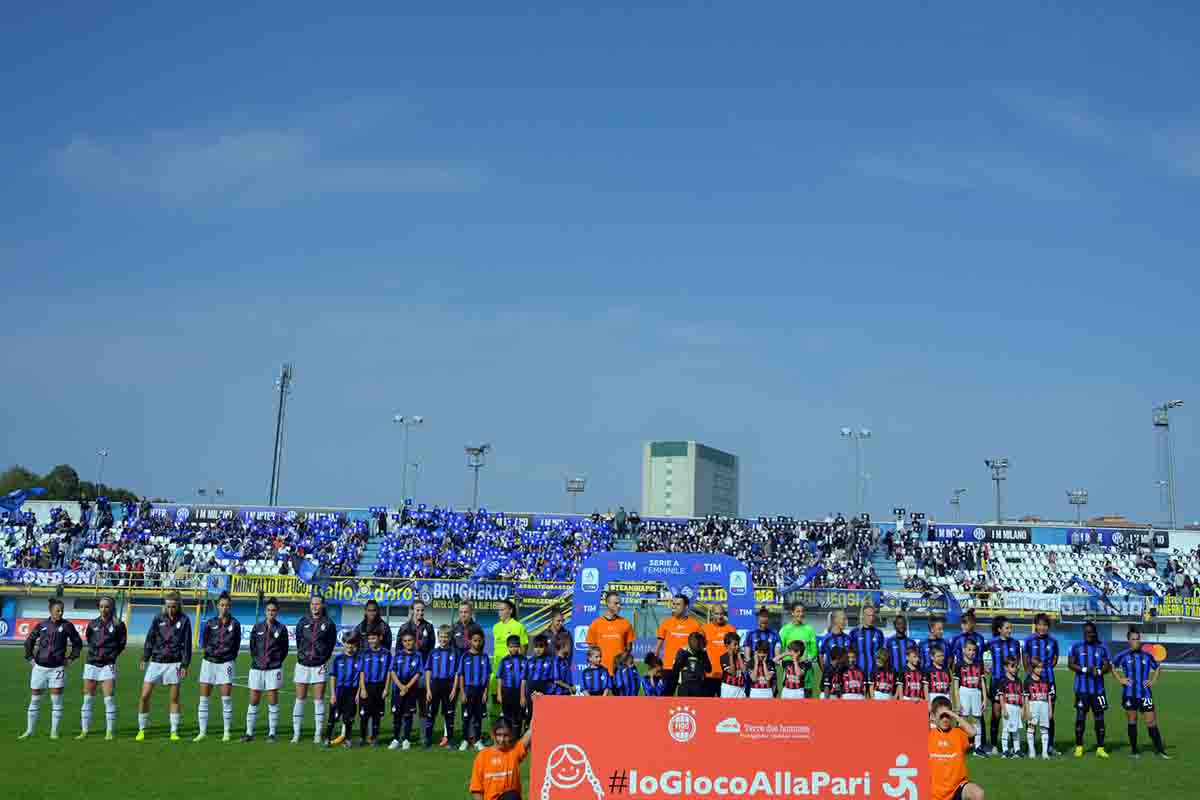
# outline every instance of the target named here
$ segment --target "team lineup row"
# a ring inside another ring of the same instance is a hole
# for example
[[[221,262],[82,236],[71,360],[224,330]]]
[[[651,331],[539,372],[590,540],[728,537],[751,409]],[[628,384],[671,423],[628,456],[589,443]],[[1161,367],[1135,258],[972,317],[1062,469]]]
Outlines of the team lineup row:
[[[862,626],[846,633],[844,612],[834,613],[830,629],[810,655],[801,637],[783,644],[764,611],[743,644],[732,628],[724,634],[718,668],[698,624],[685,634],[686,643],[671,649],[672,628],[690,628],[686,597],[676,598],[672,617],[660,627],[658,649],[646,657],[645,675],[637,669],[627,642],[622,642],[609,671],[601,643],[592,644],[577,686],[572,679],[570,634],[533,637],[533,655],[526,658],[526,641],[511,635],[504,644],[509,654],[493,665],[479,627],[445,626],[438,632],[418,615],[401,629],[395,655],[389,648],[390,628],[375,615],[344,640],[344,651],[329,663],[337,643],[336,626],[327,618],[320,596],[296,626],[297,659],[292,741],[299,741],[306,696],[314,701],[315,741],[350,744],[353,721],[359,719],[361,742],[375,743],[390,688],[394,748],[409,749],[415,716],[422,720],[424,746],[431,746],[435,717],[443,716],[441,747],[453,739],[455,708],[461,698],[465,738],[459,748],[482,747],[482,725],[493,675],[496,701],[518,730],[531,719],[535,694],[650,695],[670,694],[800,698],[816,696],[814,676],[820,665],[820,698],[927,701],[946,696],[967,720],[982,720],[984,693],[992,703],[992,746],[1013,755],[1023,722],[1028,722],[1028,756],[1034,753],[1034,733],[1040,730],[1044,758],[1052,753],[1057,641],[1048,635],[1049,620],[1041,615],[1024,646],[1011,638],[1011,624],[998,617],[991,642],[976,633],[973,613],[964,614],[962,633],[949,642],[942,639],[942,621],[932,620],[930,638],[919,645],[907,637],[903,617],[896,617],[896,635],[887,639],[873,626],[875,609],[864,609]],[[1112,660],[1089,622],[1084,641],[1071,648],[1068,665],[1075,674],[1077,756],[1081,756],[1086,714],[1094,715],[1099,756],[1107,757],[1104,746],[1105,675],[1114,674],[1122,686],[1122,704],[1129,716],[1132,752],[1136,752],[1136,714],[1141,711],[1157,753],[1166,755],[1155,720],[1151,687],[1161,673],[1152,655],[1141,649],[1140,633],[1131,628],[1128,650]],[[139,710],[138,740],[144,739],[154,685],[169,687],[171,740],[179,740],[179,685],[191,664],[191,625],[173,592],[147,634],[142,666],[146,671]],[[81,654],[83,643],[72,624],[62,620],[62,601],[51,600],[50,617],[34,627],[25,643],[26,658],[33,663],[26,738],[35,732],[42,692],[48,689],[52,700],[51,735],[57,739],[66,667]],[[225,594],[218,601],[218,614],[203,625],[197,741],[206,737],[210,694],[216,686],[222,698],[224,739],[231,739],[234,664],[241,646],[241,625],[229,614],[230,600]],[[290,651],[287,629],[276,620],[278,604],[272,599],[250,635],[251,667],[245,740],[253,739],[262,694],[268,695],[268,740],[276,739],[283,663]],[[97,686],[104,690],[107,738],[114,738],[116,662],[126,645],[125,625],[115,617],[112,599],[103,598],[99,616],[88,624],[80,739],[87,735]],[[592,624],[622,622],[619,596],[609,594],[604,615]],[[975,753],[989,753],[983,725],[976,725]],[[992,681],[984,681],[983,652],[992,654]],[[716,605],[709,618],[722,624],[724,609]],[[331,704],[327,727],[324,698],[328,680]],[[893,656],[903,653],[903,666],[893,670]],[[796,606],[792,618],[803,620],[803,607]],[[1023,654],[1026,679],[1017,679]]]

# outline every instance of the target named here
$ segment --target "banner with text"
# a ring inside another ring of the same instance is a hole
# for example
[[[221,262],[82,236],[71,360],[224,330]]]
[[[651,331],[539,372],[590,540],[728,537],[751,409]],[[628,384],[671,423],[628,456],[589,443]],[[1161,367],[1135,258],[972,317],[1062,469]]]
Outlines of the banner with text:
[[[76,586],[93,585],[96,581],[96,570],[50,570],[19,568],[7,570],[7,583],[31,586]]]
[[[783,798],[853,797],[857,800],[929,800],[928,719],[924,704],[827,702],[807,700],[769,702],[708,698],[615,698],[542,696],[535,699],[537,742],[531,766],[531,798],[601,797],[655,800],[680,797]],[[870,747],[847,747],[847,742],[857,741],[866,730],[872,733]],[[637,737],[615,735],[613,731],[638,731]]]
[[[1181,597],[1177,596],[1167,596],[1153,603],[1153,613],[1159,616],[1164,616],[1194,618],[1200,618],[1200,596]]]
[[[1157,549],[1163,549],[1169,547],[1169,532],[1164,530],[1158,530],[1123,528],[1067,528],[1065,534],[1065,543],[1071,545],[1097,545],[1107,547],[1120,547],[1132,544],[1141,545],[1149,545]]]
[[[1032,542],[1032,528],[1025,526],[974,525],[935,524],[928,534],[928,541],[960,541],[968,543],[990,543],[995,542],[1028,544]]]

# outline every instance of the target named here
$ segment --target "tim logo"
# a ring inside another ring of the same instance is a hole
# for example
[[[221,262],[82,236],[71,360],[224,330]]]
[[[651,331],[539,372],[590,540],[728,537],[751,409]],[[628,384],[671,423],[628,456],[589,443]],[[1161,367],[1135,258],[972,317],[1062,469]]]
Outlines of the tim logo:
[[[584,592],[595,592],[599,590],[599,570],[595,568],[586,568],[581,571],[581,587]]]
[[[686,743],[695,737],[698,727],[693,708],[684,706],[671,708],[667,726],[668,733],[672,740],[678,743]]]
[[[745,595],[747,591],[748,580],[747,575],[744,571],[736,570],[729,573],[729,591],[731,595]]]
[[[632,561],[617,561],[617,569],[624,571],[625,570],[636,570],[636,562]]]

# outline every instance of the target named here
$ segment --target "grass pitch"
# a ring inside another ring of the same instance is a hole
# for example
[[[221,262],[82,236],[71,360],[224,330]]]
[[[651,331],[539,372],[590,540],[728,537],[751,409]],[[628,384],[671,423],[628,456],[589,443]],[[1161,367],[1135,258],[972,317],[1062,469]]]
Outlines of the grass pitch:
[[[118,740],[104,742],[104,708],[99,696],[93,707],[92,733],[88,740],[77,742],[83,663],[78,662],[69,669],[60,741],[49,740],[50,700],[44,700],[36,739],[15,741],[25,726],[29,672],[18,647],[0,648],[0,757],[6,787],[13,799],[80,797],[90,800],[229,798],[260,800],[307,798],[465,798],[474,753],[414,750],[323,750],[312,744],[312,705],[307,703],[303,744],[290,745],[292,689],[281,690],[280,743],[265,743],[266,708],[259,710],[258,738],[253,744],[221,743],[221,704],[215,693],[211,704],[208,741],[195,744],[198,659],[182,688],[184,742],[169,743],[165,690],[157,687],[147,742],[135,743],[137,702],[141,683],[137,663],[140,647],[126,654],[120,663]],[[1094,756],[1094,736],[1089,719],[1086,758],[1072,758],[1074,716],[1068,674],[1059,674],[1057,748],[1067,755],[1051,761],[976,759],[971,762],[971,775],[994,800],[1066,800],[1070,798],[1132,800],[1186,796],[1200,786],[1200,763],[1191,756],[1192,744],[1200,740],[1200,672],[1165,672],[1155,691],[1161,726],[1172,762],[1150,758],[1150,741],[1142,727],[1138,736],[1144,756],[1139,762],[1129,759],[1124,712],[1119,707],[1119,694],[1110,683],[1107,721],[1109,761]],[[247,691],[235,689],[234,733],[243,734]],[[391,738],[390,714],[385,717],[383,742]],[[239,661],[240,675],[248,673],[248,659]],[[846,742],[848,746],[863,746],[862,740]]]

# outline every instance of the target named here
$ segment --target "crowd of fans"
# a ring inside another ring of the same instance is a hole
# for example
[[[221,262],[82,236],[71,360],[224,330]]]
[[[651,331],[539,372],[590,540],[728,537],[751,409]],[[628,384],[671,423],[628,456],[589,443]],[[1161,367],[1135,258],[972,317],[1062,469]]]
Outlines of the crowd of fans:
[[[824,521],[762,518],[753,521],[711,516],[704,519],[683,521],[639,520],[636,531],[638,550],[642,552],[701,552],[722,553],[738,559],[751,568],[755,585],[787,587],[802,579],[811,566],[819,562],[824,569],[812,578],[810,586],[849,589],[878,589],[881,585],[870,560],[878,544],[877,534],[867,519],[854,518],[848,521],[841,515],[830,515]]]
[[[533,523],[527,518],[477,512],[457,512],[450,509],[417,507],[404,509],[395,528],[383,534],[374,571],[376,575],[433,578],[491,577],[526,580],[572,581],[582,560],[592,553],[610,551],[614,544],[614,527],[611,521],[600,517],[572,519],[543,519]]]
[[[367,522],[350,520],[345,515],[310,517],[286,511],[266,519],[245,517],[232,512],[220,519],[205,521],[170,516],[128,503],[121,519],[102,508],[92,517],[85,511],[77,521],[61,508],[52,509],[49,521],[40,525],[32,513],[8,516],[0,526],[0,566],[8,568],[99,570],[106,581],[130,586],[165,581],[164,575],[181,576],[191,573],[228,572],[239,574],[291,574],[301,560],[312,561],[325,574],[354,574],[369,535]]]

